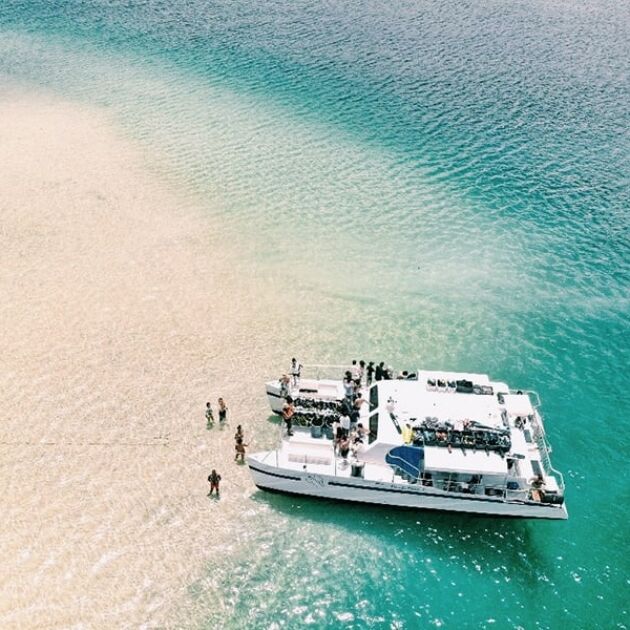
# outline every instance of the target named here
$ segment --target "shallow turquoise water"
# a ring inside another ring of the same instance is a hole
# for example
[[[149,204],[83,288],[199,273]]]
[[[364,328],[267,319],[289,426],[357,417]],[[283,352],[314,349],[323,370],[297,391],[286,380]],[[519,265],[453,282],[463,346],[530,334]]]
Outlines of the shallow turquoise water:
[[[0,7],[0,75],[109,107],[129,132],[152,149],[157,167],[190,194],[206,198],[225,226],[225,236],[241,250],[243,272],[278,277],[278,290],[294,297],[294,326],[280,336],[286,352],[319,362],[347,357],[386,358],[396,365],[480,371],[541,393],[556,466],[566,474],[569,522],[530,523],[338,506],[257,494],[235,531],[241,550],[190,587],[190,605],[199,626],[423,627],[431,624],[455,627],[627,627],[628,619],[627,433],[623,429],[629,410],[630,167],[629,110],[630,12],[619,2],[449,4],[445,2],[348,3],[22,2],[5,1]],[[228,595],[229,607],[217,613],[212,603],[216,588]]]

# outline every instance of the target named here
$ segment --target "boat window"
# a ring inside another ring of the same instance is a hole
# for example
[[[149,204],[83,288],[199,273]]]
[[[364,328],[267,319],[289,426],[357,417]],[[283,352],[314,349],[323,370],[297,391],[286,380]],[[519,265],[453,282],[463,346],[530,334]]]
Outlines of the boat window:
[[[378,406],[378,387],[379,386],[375,385],[371,387],[369,395],[370,411],[374,411]]]
[[[377,411],[370,416],[369,421],[369,428],[368,443],[372,443],[377,438],[378,430],[378,417],[379,415]]]

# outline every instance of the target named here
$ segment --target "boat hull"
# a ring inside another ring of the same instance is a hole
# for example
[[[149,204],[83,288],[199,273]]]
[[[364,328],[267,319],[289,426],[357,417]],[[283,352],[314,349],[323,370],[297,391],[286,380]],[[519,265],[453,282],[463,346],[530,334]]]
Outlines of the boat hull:
[[[279,382],[270,382],[266,384],[266,392],[269,404],[273,412],[277,414],[281,414],[285,402],[285,398],[281,394],[280,386]]]
[[[311,472],[282,468],[263,462],[254,455],[248,458],[248,464],[256,486],[262,489],[281,493],[315,497],[324,499],[364,503],[403,508],[461,512],[483,515],[529,518],[556,519],[567,519],[567,513],[564,505],[555,505],[539,503],[515,501],[506,501],[500,498],[473,495],[469,496],[451,493],[421,486],[369,481],[361,478],[332,476]]]

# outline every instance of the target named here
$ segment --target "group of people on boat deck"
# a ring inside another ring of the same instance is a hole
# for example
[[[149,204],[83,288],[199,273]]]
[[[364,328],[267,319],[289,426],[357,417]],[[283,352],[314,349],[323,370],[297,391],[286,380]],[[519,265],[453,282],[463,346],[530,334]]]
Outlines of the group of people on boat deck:
[[[339,421],[333,422],[334,447],[335,453],[339,455],[342,459],[347,460],[349,454],[352,452],[353,457],[357,457],[362,450],[368,433],[367,429],[360,423],[353,425],[349,420],[349,416],[342,416]],[[344,419],[347,419],[347,429],[345,425]]]
[[[399,379],[408,378],[409,374],[405,371],[396,376],[391,366],[386,366],[384,362],[380,362],[376,364],[372,361],[366,363],[364,360],[352,360],[352,364],[349,371],[345,371],[344,380],[346,380],[349,374],[351,379],[360,387],[364,384],[368,386],[375,381]]]
[[[341,414],[338,421],[333,422],[333,432],[335,443],[335,451],[345,460],[351,450],[355,459],[363,448],[363,446],[369,431],[359,422],[361,406],[367,403],[362,394],[361,385],[364,372],[364,362],[360,361],[356,371],[357,377],[350,371],[346,371],[343,381],[344,385],[345,397],[341,404]],[[367,370],[365,373],[369,384],[371,380],[371,376]],[[357,361],[353,361],[353,368],[357,365]]]
[[[290,375],[285,373],[279,378],[280,386],[280,395],[285,398],[289,395],[292,387],[297,388],[301,375],[302,365],[296,358],[292,358],[291,361]]]
[[[391,366],[386,365],[383,361],[376,363],[372,361],[369,362],[353,359],[349,370],[344,373],[344,387],[352,385],[355,390],[365,385],[369,386],[375,381],[399,379],[414,379],[418,377],[415,373],[410,373],[406,370],[396,374]],[[295,357],[291,359],[291,365],[289,373],[285,373],[279,378],[280,386],[280,395],[284,398],[290,394],[292,388],[297,388],[301,377],[301,374],[303,366]]]

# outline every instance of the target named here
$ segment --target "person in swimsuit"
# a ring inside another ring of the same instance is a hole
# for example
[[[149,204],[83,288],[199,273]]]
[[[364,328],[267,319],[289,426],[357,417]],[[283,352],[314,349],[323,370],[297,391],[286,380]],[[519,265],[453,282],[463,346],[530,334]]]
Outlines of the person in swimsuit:
[[[221,480],[221,477],[214,468],[211,473],[208,477],[208,481],[210,484],[210,491],[208,496],[212,496],[213,492],[216,491],[216,495],[218,498],[220,493],[219,488],[219,484]]]
[[[214,421],[213,412],[210,401],[206,403],[206,408],[205,415],[207,422],[207,429],[213,428],[212,427],[214,423]]]
[[[244,438],[244,434],[241,425],[238,425],[237,428],[234,438],[236,442],[239,438],[243,439]]]
[[[219,421],[221,426],[225,425],[227,418],[227,413],[228,409],[224,400],[221,396],[218,400],[219,416]]]
[[[291,373],[293,380],[293,387],[297,387],[301,374],[301,369],[303,366],[298,362],[296,358],[292,358],[291,365]]]
[[[243,443],[243,438],[236,438],[235,451],[236,451],[235,456],[235,461],[238,462],[240,458],[240,463],[244,463],[245,449],[248,445]]]

